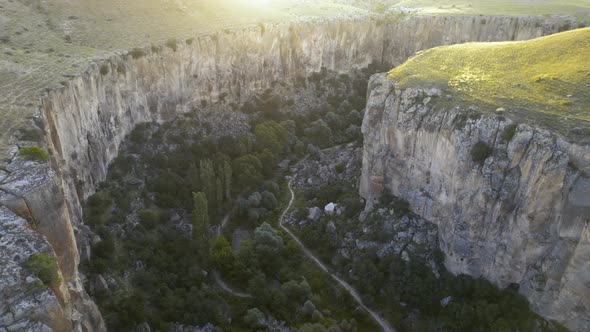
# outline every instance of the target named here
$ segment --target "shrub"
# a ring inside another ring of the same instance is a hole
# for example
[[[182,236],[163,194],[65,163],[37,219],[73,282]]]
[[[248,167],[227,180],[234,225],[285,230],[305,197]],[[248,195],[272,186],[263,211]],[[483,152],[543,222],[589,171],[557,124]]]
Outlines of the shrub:
[[[194,38],[188,38],[190,39],[186,39],[186,44],[188,45],[192,45],[192,44],[194,40]]]
[[[21,129],[20,139],[26,141],[40,141],[43,135],[41,131],[39,129],[35,128],[30,128],[32,129]]]
[[[246,325],[254,329],[258,329],[264,326],[265,315],[257,308],[251,308],[253,309],[249,309],[244,317],[244,321]]]
[[[335,166],[335,171],[339,174],[343,173],[345,171],[346,167],[347,166],[343,163],[340,163]]]
[[[485,143],[480,141],[480,142],[476,143],[472,149],[471,152],[471,156],[473,161],[477,163],[482,164],[492,153],[493,149]]]
[[[510,124],[506,126],[505,127],[501,137],[504,141],[508,142],[514,137],[518,125],[516,124]]]
[[[394,208],[396,216],[401,217],[411,212],[410,205],[408,201],[404,199],[396,199],[394,202]]]
[[[46,151],[40,147],[36,146],[32,146],[30,147],[24,147],[20,148],[19,153],[19,155],[29,160],[34,160],[41,161],[48,160],[49,157]]]
[[[144,56],[145,54],[144,50],[140,48],[133,48],[129,53],[133,58],[134,59],[138,59]]]
[[[168,41],[167,39],[166,46],[168,47],[174,51],[178,50],[177,49],[177,40],[175,39],[169,39]]]
[[[124,64],[123,63],[119,63],[117,66],[117,73],[121,74],[125,74],[126,73],[126,69]]]
[[[102,64],[100,67],[100,74],[104,76],[105,75],[107,75],[110,71],[110,66],[106,64]]]
[[[43,283],[45,285],[49,287],[57,287],[61,280],[58,271],[58,266],[56,261],[54,257],[50,255],[43,253],[39,253],[33,255],[29,257],[25,263],[25,267],[34,273]]]

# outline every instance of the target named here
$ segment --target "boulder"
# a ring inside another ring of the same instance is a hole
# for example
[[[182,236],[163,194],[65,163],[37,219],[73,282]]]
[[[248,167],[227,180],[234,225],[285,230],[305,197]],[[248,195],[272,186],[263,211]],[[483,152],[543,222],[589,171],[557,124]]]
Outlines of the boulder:
[[[309,209],[308,218],[310,220],[314,220],[312,221],[318,220],[321,218],[322,212],[320,208],[318,207],[314,207]]]
[[[336,206],[336,204],[332,203],[327,204],[324,208],[324,210],[327,214],[332,215],[334,213]]]

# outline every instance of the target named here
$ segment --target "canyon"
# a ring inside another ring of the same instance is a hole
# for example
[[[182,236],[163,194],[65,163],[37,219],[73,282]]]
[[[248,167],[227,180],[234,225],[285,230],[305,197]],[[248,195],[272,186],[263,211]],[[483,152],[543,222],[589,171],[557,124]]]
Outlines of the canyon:
[[[270,24],[224,31],[180,42],[174,47],[149,48],[137,59],[125,52],[93,64],[80,76],[70,79],[60,88],[47,92],[41,101],[39,116],[50,157],[49,164],[26,160],[12,150],[10,161],[0,173],[0,218],[10,228],[0,240],[3,250],[0,257],[12,269],[2,277],[2,295],[9,300],[0,307],[1,326],[36,330],[42,324],[55,330],[102,331],[106,329],[97,309],[82,287],[83,281],[77,265],[91,256],[92,234],[83,222],[81,205],[107,176],[108,167],[117,155],[122,142],[136,125],[148,121],[165,122],[191,110],[191,105],[223,100],[241,105],[253,94],[266,90],[276,82],[288,82],[326,70],[342,74],[368,67],[389,68],[399,65],[416,52],[430,47],[473,41],[525,40],[553,33],[575,24],[566,17],[434,16],[421,16],[385,21],[373,18]],[[516,283],[538,313],[580,331],[590,328],[587,277],[590,234],[588,227],[590,181],[586,173],[590,163],[590,147],[566,141],[553,133],[522,124],[510,142],[494,142],[494,156],[478,169],[469,159],[469,148],[479,140],[491,142],[508,123],[489,115],[470,120],[461,128],[452,127],[460,109],[436,113],[434,99],[443,97],[440,91],[415,89],[399,90],[382,74],[369,81],[369,96],[363,128],[365,142],[360,192],[370,204],[386,189],[409,201],[413,210],[439,226],[441,249],[446,253],[445,264],[450,271],[484,277],[503,287]],[[41,297],[28,295],[26,279],[9,277],[22,274],[23,253],[45,252],[57,257],[62,283]]]

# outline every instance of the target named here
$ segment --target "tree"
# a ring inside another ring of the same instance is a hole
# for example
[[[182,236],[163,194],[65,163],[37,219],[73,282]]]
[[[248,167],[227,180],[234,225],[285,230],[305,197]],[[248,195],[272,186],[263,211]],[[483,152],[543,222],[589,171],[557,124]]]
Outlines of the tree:
[[[221,212],[221,208],[223,205],[224,190],[220,177],[216,178],[216,188],[215,186],[216,201],[217,213]]]
[[[332,131],[328,125],[321,119],[320,119],[313,122],[310,127],[304,130],[304,133],[308,141],[313,144],[320,147],[326,147],[331,145],[332,139]]]
[[[200,176],[199,171],[194,162],[190,164],[187,175],[188,184],[190,188],[192,191],[196,191],[199,189],[200,183]]]
[[[290,301],[297,303],[301,303],[306,300],[311,296],[311,288],[305,279],[298,283],[292,280],[281,285],[281,288]]]
[[[208,204],[206,195],[202,192],[193,193],[193,201],[194,205],[193,216],[193,237],[196,242],[199,255],[204,261],[208,261],[210,254],[210,246],[211,234],[208,211]]]
[[[265,257],[260,263],[262,269],[267,272],[271,272],[279,270],[281,263],[281,253],[283,246],[283,240],[272,226],[267,223],[264,223],[254,231],[254,238],[255,250],[258,257]]]
[[[264,327],[265,316],[263,312],[262,312],[257,308],[248,309],[244,317],[244,322],[251,328],[256,330],[261,328]]]
[[[224,272],[228,272],[232,270],[235,258],[230,244],[228,240],[223,236],[218,236],[215,241],[212,252],[212,256],[213,262],[220,270]]]
[[[232,168],[229,162],[228,160],[224,161],[222,173],[223,175],[223,180],[226,198],[228,201],[231,199],[232,179]]]
[[[264,191],[261,196],[261,203],[263,207],[269,210],[274,210],[277,206],[278,203],[276,198],[274,194],[268,191]]]
[[[261,161],[262,165],[262,172],[264,176],[270,177],[273,173],[275,166],[277,163],[275,156],[269,149],[265,149],[255,155]]]
[[[237,158],[233,163],[233,172],[236,176],[236,183],[240,189],[246,189],[254,186],[259,183],[262,178],[262,164],[260,160],[255,156],[250,154]]]
[[[205,194],[208,199],[208,206],[211,211],[216,211],[216,181],[215,174],[213,166],[213,162],[209,159],[204,159],[200,161],[199,174],[200,172],[200,182],[202,186],[202,190]]]
[[[259,149],[269,149],[273,154],[278,155],[284,151],[286,146],[288,142],[288,133],[286,129],[278,123],[272,120],[270,121],[266,121],[256,125],[254,132]]]
[[[338,130],[342,125],[342,121],[340,116],[333,112],[328,112],[325,116],[326,121],[329,126],[332,130]]]
[[[356,110],[352,110],[347,116],[347,122],[352,125],[355,125],[360,126],[362,122],[363,118],[362,114]]]

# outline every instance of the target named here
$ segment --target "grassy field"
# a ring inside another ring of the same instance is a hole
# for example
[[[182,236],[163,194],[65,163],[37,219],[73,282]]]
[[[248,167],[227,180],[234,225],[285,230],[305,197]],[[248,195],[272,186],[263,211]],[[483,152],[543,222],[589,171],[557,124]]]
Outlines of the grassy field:
[[[19,129],[29,128],[40,97],[45,89],[54,87],[85,70],[90,62],[107,57],[117,51],[161,43],[170,38],[186,39],[221,29],[231,29],[266,22],[283,22],[321,18],[346,17],[409,9],[416,14],[531,14],[588,13],[590,0],[537,0],[533,6],[532,2],[499,0],[447,1],[418,0],[402,1],[353,0],[271,0],[265,5],[259,4],[259,0],[24,0],[0,0],[0,167]]]
[[[487,105],[493,110],[497,108],[516,109],[525,109],[558,116],[562,118],[590,121],[590,28],[583,28],[523,42],[475,43],[439,47],[421,52],[402,65],[390,71],[389,77],[396,80],[400,87],[418,86],[423,87],[431,86],[447,90],[466,102]]]
[[[437,0],[408,0],[406,1],[393,1],[395,7],[401,9],[405,8],[414,11],[419,14],[475,14],[498,15],[533,15],[556,14],[569,14],[588,15],[590,4],[590,0],[566,0],[562,1],[544,0]]]

